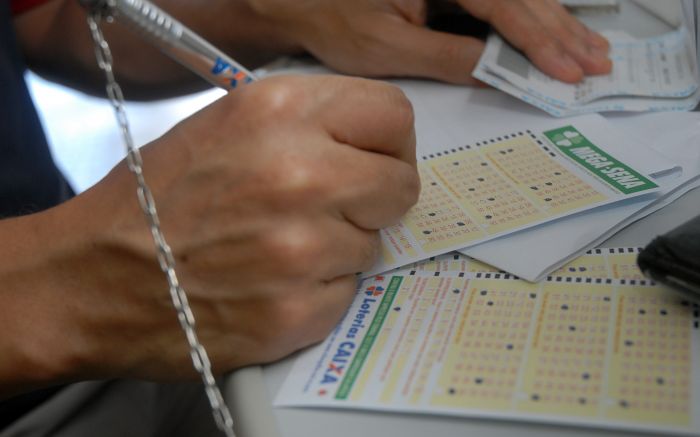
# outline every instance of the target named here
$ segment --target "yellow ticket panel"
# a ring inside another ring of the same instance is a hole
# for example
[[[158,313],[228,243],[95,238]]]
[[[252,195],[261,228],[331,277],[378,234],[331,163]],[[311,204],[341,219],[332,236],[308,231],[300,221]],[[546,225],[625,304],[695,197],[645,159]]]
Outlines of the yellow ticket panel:
[[[555,281],[560,277],[559,281],[575,282],[577,278],[606,278],[643,280],[644,276],[636,263],[637,254],[643,249],[640,247],[627,247],[623,248],[602,248],[589,250],[583,255],[573,260],[559,269],[551,273],[550,277]],[[395,272],[427,271],[432,272],[481,272],[506,273],[494,267],[457,252],[437,256],[396,269]]]
[[[593,250],[541,283],[529,283],[504,273],[491,271],[475,272],[465,256],[447,255],[393,273],[364,279],[349,312],[325,342],[300,355],[277,397],[276,405],[356,408],[537,421],[674,434],[698,435],[700,431],[700,394],[698,353],[700,325],[700,307],[679,294],[638,277],[633,256],[638,248]]]
[[[583,255],[567,264],[561,268],[553,272],[550,276],[600,278],[629,279],[643,280],[644,276],[636,264],[636,258],[642,248],[631,247],[626,248],[603,248],[590,250]]]
[[[622,150],[618,141],[590,140],[608,129],[602,120],[593,118],[580,121],[575,124],[514,132],[420,156],[418,166],[422,189],[418,202],[403,218],[399,224],[381,231],[383,249],[381,258],[365,277],[479,243],[569,215],[656,191],[658,187],[649,177],[620,159],[633,160],[634,155]]]

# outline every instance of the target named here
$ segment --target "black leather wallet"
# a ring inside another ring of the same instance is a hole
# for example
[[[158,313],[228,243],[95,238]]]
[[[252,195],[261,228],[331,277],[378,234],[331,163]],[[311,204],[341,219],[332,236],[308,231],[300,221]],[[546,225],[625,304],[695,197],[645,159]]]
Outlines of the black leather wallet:
[[[644,274],[657,281],[696,295],[700,297],[700,215],[667,233],[654,239],[638,256],[637,263]]]

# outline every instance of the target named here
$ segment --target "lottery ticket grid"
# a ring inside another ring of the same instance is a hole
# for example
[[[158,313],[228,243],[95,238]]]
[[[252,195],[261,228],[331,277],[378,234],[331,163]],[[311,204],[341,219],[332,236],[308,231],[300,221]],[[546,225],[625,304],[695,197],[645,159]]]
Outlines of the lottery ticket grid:
[[[551,273],[546,279],[557,281],[577,281],[577,278],[609,278],[633,280],[644,280],[645,277],[636,265],[636,258],[641,248],[629,247],[625,248],[604,248],[590,249],[577,258]],[[508,273],[504,271],[462,254],[456,252],[433,257],[393,270],[391,274],[410,274],[410,272],[436,272],[444,271],[482,273]],[[509,275],[518,280],[518,276]]]
[[[346,319],[323,345],[306,355],[307,360],[299,368],[307,369],[288,380],[304,380],[304,391],[288,381],[288,388],[280,393],[277,404],[355,408],[499,418],[696,435],[700,430],[693,418],[699,414],[696,398],[699,393],[697,369],[700,317],[698,305],[644,279],[632,262],[639,249],[595,249],[538,284],[527,283],[505,273],[469,271],[476,267],[450,256],[437,257],[427,269],[411,268],[365,280]],[[378,310],[357,323],[357,317],[369,300],[376,299]],[[353,325],[365,325],[367,334],[353,333],[357,348],[351,350],[345,333],[353,331]],[[432,271],[456,261],[464,270]]]
[[[362,276],[366,277],[433,256],[460,249],[568,215],[628,198],[630,193],[623,195],[598,180],[586,170],[577,165],[548,145],[549,141],[544,134],[540,138],[529,129],[445,150],[420,157],[418,167],[422,185],[419,201],[402,219],[400,223],[381,231],[383,246],[380,262]]]

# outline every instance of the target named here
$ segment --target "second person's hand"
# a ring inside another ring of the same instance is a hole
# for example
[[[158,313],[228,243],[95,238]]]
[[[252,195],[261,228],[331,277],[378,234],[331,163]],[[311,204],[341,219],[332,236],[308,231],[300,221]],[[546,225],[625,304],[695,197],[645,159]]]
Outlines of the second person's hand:
[[[247,0],[260,15],[276,24],[287,33],[287,39],[300,45],[329,66],[346,73],[368,76],[409,76],[430,78],[458,84],[477,84],[471,74],[484,48],[484,42],[474,37],[454,35],[429,29],[425,26],[429,1],[423,0],[303,0],[291,2],[284,0]],[[589,29],[574,17],[556,0],[450,0],[457,3],[473,16],[489,23],[546,74],[566,82],[578,82],[586,75],[609,73],[613,65],[607,56],[609,46],[605,38]]]

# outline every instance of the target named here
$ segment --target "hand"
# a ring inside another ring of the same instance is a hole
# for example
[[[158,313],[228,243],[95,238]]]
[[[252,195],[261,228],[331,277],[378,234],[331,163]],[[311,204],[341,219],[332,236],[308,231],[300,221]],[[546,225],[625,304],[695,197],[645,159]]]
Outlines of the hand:
[[[346,73],[370,76],[410,76],[431,78],[459,84],[473,84],[478,83],[471,75],[485,45],[480,39],[434,31],[426,28],[427,0],[302,0],[291,2],[284,0],[248,0],[258,13],[287,30],[288,39],[301,45],[329,66]],[[608,43],[602,36],[590,30],[566,11],[557,0],[453,0],[475,17],[488,22],[517,48],[523,51],[543,72],[565,82],[578,82],[587,74],[604,74],[610,72],[612,65],[607,57]]]
[[[541,70],[547,74],[562,81],[574,83],[582,80],[584,75],[606,74],[612,70],[612,61],[607,57],[609,45],[606,39],[599,34],[589,29],[574,17],[556,0],[457,0],[461,5],[475,17],[488,22],[514,46],[519,49]]]
[[[318,77],[276,77],[252,84],[210,105],[143,149],[145,176],[153,189],[165,234],[175,254],[179,276],[194,311],[200,337],[218,371],[275,360],[325,337],[346,309],[355,294],[356,273],[372,266],[378,252],[378,229],[394,223],[417,201],[419,183],[415,163],[415,142],[412,108],[402,92],[393,86],[363,79]],[[51,251],[61,247],[62,253],[47,257],[54,289],[37,287],[31,297],[34,306],[48,306],[47,316],[60,323],[33,343],[41,350],[65,350],[71,379],[125,377],[168,379],[194,376],[188,351],[168,294],[166,282],[158,266],[149,230],[137,205],[134,179],[122,163],[102,182],[74,200],[47,213],[44,221],[62,224],[60,230],[53,229]]]

